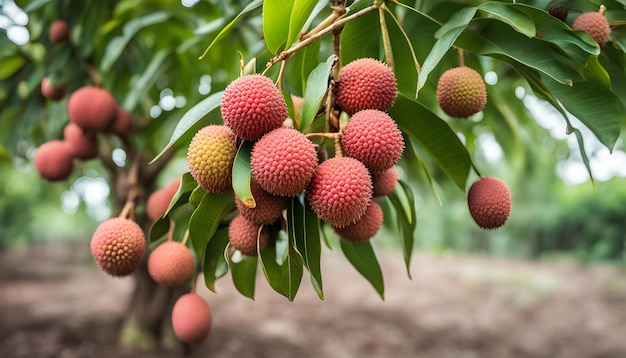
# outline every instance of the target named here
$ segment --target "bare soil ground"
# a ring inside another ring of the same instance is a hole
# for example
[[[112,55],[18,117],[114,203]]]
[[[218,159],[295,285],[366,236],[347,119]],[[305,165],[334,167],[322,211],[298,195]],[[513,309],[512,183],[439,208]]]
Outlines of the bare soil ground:
[[[570,358],[626,358],[626,271],[607,266],[583,266],[572,263],[545,263],[453,256],[432,257],[417,255],[412,266],[413,280],[408,280],[400,253],[390,253],[378,251],[386,283],[386,298],[383,302],[368,283],[336,252],[324,252],[323,265],[325,301],[318,300],[306,277],[294,302],[290,302],[270,289],[262,276],[258,277],[255,301],[237,294],[228,275],[218,282],[216,295],[205,288],[199,290],[212,307],[214,319],[211,335],[203,345],[192,347],[191,357],[340,357],[495,358],[523,357]],[[86,244],[42,245],[23,250],[0,252],[0,357],[182,357],[182,349],[176,346],[146,353],[121,347],[117,342],[121,320],[133,287],[133,279],[112,279],[103,274],[90,261]]]

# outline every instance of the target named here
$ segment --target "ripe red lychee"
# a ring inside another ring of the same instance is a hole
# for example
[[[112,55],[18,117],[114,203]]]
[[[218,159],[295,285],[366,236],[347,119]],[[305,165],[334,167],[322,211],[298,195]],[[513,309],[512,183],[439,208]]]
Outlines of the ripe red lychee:
[[[262,75],[248,75],[239,78],[230,83],[224,91],[220,109],[225,124],[230,127],[237,136],[246,140],[256,140],[273,129],[280,127],[288,114],[286,102],[280,92],[270,79]]]
[[[443,111],[451,117],[460,119],[468,117],[481,111],[486,104],[487,98],[486,86],[480,74],[473,69],[465,66],[461,66],[447,70],[440,76],[437,86],[437,100]]]
[[[377,109],[383,111],[388,110],[393,104],[397,95],[397,85],[394,73],[387,65],[373,58],[361,58],[351,62],[341,68],[338,75],[338,81],[336,91],[336,102],[347,113],[352,114],[365,109]]]
[[[347,155],[360,161],[374,174],[381,173],[395,165],[402,155],[404,148],[404,142],[402,134],[394,120],[387,114],[378,110],[364,110],[356,113],[352,116],[343,133],[342,140],[343,147]]]
[[[383,211],[379,204],[374,201],[372,201],[363,215],[357,222],[342,228],[333,227],[334,231],[342,238],[348,241],[355,242],[363,242],[367,241],[375,235],[383,225]]]
[[[186,343],[200,343],[207,337],[211,329],[212,323],[212,315],[211,310],[207,302],[201,297],[194,293],[188,293],[178,298],[173,307],[172,312],[172,323],[173,329],[177,337],[182,341]]]
[[[585,31],[596,41],[602,49],[608,41],[611,30],[608,22],[604,14],[603,8],[601,8],[600,12],[585,12],[578,16],[572,23],[572,29],[577,30]]]
[[[65,141],[71,146],[73,156],[80,159],[87,160],[97,157],[99,152],[99,145],[97,137],[94,133],[88,133],[74,123],[70,122],[65,127],[63,133]]]
[[[122,107],[118,107],[117,113],[111,125],[108,129],[108,132],[115,134],[121,137],[125,137],[129,135],[132,129],[132,118],[131,114]]]
[[[117,114],[118,109],[118,105],[115,99],[107,90],[90,86],[85,86],[72,93],[68,102],[68,113],[71,120],[80,127],[86,130],[95,130],[99,131],[106,130],[113,122]]]
[[[158,283],[165,286],[174,286],[183,284],[192,276],[195,266],[195,262],[192,252],[183,244],[176,241],[165,241],[154,249],[150,254],[148,260],[148,271],[151,277]]]
[[[146,213],[148,217],[151,221],[155,221],[164,215],[179,187],[180,183],[180,178],[172,180],[165,188],[155,190],[149,197],[146,204]]]
[[[237,149],[235,137],[232,131],[228,127],[221,125],[208,125],[197,132],[193,138],[189,146],[187,155],[190,172],[195,181],[207,192],[217,193],[228,192],[232,190],[232,168]]]
[[[269,240],[269,234],[266,229],[262,229],[260,235],[259,232],[261,225],[253,224],[240,214],[232,219],[229,225],[229,240],[231,245],[245,255],[250,256],[257,256],[257,236],[258,238],[258,242],[260,249],[266,246]]]
[[[322,219],[339,228],[345,227],[358,221],[367,209],[372,198],[372,187],[370,174],[366,167],[358,160],[348,157],[335,157],[322,162],[319,166],[307,190],[307,198],[314,212]]]
[[[146,239],[140,226],[132,220],[119,217],[115,217],[102,222],[94,233],[91,240],[91,252],[101,269],[110,275],[120,277],[126,276],[134,272],[137,268],[145,252],[146,246]]]
[[[498,178],[490,177],[483,177],[470,186],[468,197],[468,204],[470,213],[477,225],[484,229],[495,229],[504,225],[509,217],[511,210],[511,195],[509,190],[505,183]]]
[[[68,23],[63,20],[55,20],[51,25],[49,31],[49,38],[52,43],[62,43],[68,41],[69,39],[70,28]]]
[[[272,194],[282,196],[294,196],[300,193],[310,182],[318,163],[317,153],[313,143],[303,134],[295,129],[283,128],[278,128],[263,136],[254,147],[251,154],[251,164],[252,174],[262,188]]]
[[[49,181],[59,181],[67,179],[73,171],[73,154],[71,146],[67,142],[58,140],[52,140],[41,145],[36,151],[34,159],[34,164],[41,177]]]
[[[393,167],[380,174],[374,175],[372,176],[373,190],[373,197],[379,197],[388,195],[393,192],[398,181],[398,174],[396,169],[397,168]]]
[[[44,77],[41,82],[41,92],[44,97],[55,101],[59,100],[65,96],[65,89],[62,87],[57,87],[52,85],[50,80],[48,77]]]
[[[287,197],[272,195],[261,188],[257,181],[253,178],[250,184],[251,192],[256,204],[254,208],[247,207],[237,196],[236,199],[236,205],[241,215],[245,217],[249,221],[257,225],[261,225],[270,224],[279,219],[282,215],[283,210],[287,208],[289,201]]]

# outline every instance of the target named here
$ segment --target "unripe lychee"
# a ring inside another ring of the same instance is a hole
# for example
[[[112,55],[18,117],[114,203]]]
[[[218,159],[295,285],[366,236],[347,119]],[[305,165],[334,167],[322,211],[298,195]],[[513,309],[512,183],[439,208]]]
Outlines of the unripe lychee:
[[[165,241],[154,249],[150,254],[148,260],[148,271],[151,277],[158,283],[165,286],[174,286],[183,284],[192,276],[195,266],[195,262],[192,252],[183,244],[176,241]]]
[[[465,66],[461,66],[447,70],[440,76],[437,86],[437,100],[443,111],[451,117],[460,119],[468,117],[481,111],[486,104],[487,98],[486,86],[480,74],[473,69]]]
[[[111,125],[107,130],[111,133],[115,134],[121,137],[125,137],[129,135],[132,129],[132,118],[131,114],[122,107],[118,107],[117,113]]]
[[[71,146],[67,142],[58,140],[52,140],[41,145],[36,151],[34,159],[34,164],[41,177],[49,181],[59,181],[67,179],[73,171],[73,155]]]
[[[358,160],[348,157],[335,157],[322,162],[319,166],[307,191],[307,198],[314,212],[322,219],[328,222],[335,227],[341,228],[357,222],[367,209],[372,198],[372,187],[370,174],[366,167]]]
[[[393,192],[398,181],[398,174],[396,169],[397,168],[393,167],[380,174],[374,175],[372,176],[373,190],[373,197],[379,197],[388,195]]]
[[[377,109],[383,111],[388,110],[393,104],[397,95],[397,85],[394,73],[387,65],[373,58],[362,58],[353,61],[342,67],[339,72],[336,93],[336,102],[347,113],[352,114],[365,109]]]
[[[232,131],[227,127],[223,125],[208,125],[197,132],[193,138],[189,146],[187,155],[190,172],[195,181],[207,192],[217,193],[228,192],[232,190],[232,169],[237,149],[235,137]]]
[[[90,86],[85,86],[72,93],[68,102],[68,112],[70,119],[80,127],[87,130],[105,130],[111,125],[117,114],[118,109],[118,105],[115,99],[107,90]]]
[[[94,133],[86,133],[84,130],[74,123],[70,122],[65,127],[63,133],[65,141],[71,146],[73,157],[85,160],[92,159],[98,156],[99,150],[99,145],[97,137]]]
[[[134,272],[137,268],[145,252],[146,246],[146,239],[140,226],[132,220],[119,217],[115,217],[102,222],[94,233],[91,240],[91,252],[101,269],[110,275],[119,277],[126,276]]]
[[[255,145],[251,154],[251,164],[252,174],[262,188],[272,194],[282,196],[294,196],[300,193],[310,182],[318,163],[317,153],[313,143],[303,134],[295,129],[283,128],[278,128],[263,136]]]
[[[44,77],[41,82],[41,92],[44,97],[55,101],[59,100],[65,96],[65,89],[62,87],[57,87],[52,85],[48,77]]]
[[[224,91],[220,108],[225,124],[230,127],[237,136],[246,140],[255,140],[272,130],[281,126],[288,113],[286,102],[278,89],[268,77],[261,75],[248,75],[239,78],[230,83]]]
[[[211,310],[207,302],[201,297],[194,293],[188,293],[178,298],[172,309],[172,324],[174,332],[179,339],[186,343],[200,343],[207,337],[211,329],[212,323],[212,315]]]
[[[374,201],[372,201],[363,215],[357,222],[342,228],[333,227],[334,231],[342,238],[348,241],[355,242],[365,242],[374,236],[382,226],[383,222],[383,211],[379,204]]]
[[[258,242],[260,249],[266,246],[269,240],[269,233],[265,228],[261,230],[261,233],[259,234],[260,225],[253,224],[240,214],[232,219],[229,225],[229,230],[228,232],[230,244],[237,249],[243,254],[249,256],[253,256],[257,255],[257,236],[258,238]]]
[[[402,134],[394,120],[387,114],[378,110],[364,110],[356,113],[352,116],[345,129],[342,136],[342,141],[343,147],[347,155],[360,161],[373,173],[381,173],[395,165],[402,155],[404,148],[404,142]]]
[[[611,30],[608,22],[605,16],[600,12],[585,12],[578,16],[572,23],[572,29],[577,30],[585,31],[597,42],[600,47],[604,47],[608,41]]]
[[[495,229],[504,225],[510,215],[511,209],[511,195],[509,190],[505,183],[498,178],[490,177],[483,177],[470,186],[468,197],[468,204],[470,213],[477,225],[484,229]]]
[[[287,208],[289,201],[287,197],[272,195],[261,188],[257,181],[253,178],[250,183],[251,192],[256,204],[254,208],[247,207],[237,196],[236,199],[236,205],[241,215],[245,217],[249,221],[257,225],[271,224],[281,217],[283,210]]]
[[[66,21],[62,20],[57,20],[52,23],[49,30],[49,38],[52,43],[60,43],[68,41],[69,37],[70,29],[69,25]]]

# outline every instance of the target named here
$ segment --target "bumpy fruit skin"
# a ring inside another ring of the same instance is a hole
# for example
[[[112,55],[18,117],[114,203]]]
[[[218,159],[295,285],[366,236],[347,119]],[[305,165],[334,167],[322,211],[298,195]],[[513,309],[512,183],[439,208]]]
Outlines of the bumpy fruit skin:
[[[484,229],[495,229],[504,225],[508,219],[511,211],[512,204],[510,191],[504,182],[497,178],[491,177],[483,177],[470,186],[468,197],[468,204],[470,213],[477,225]]]
[[[61,20],[57,20],[52,23],[49,30],[49,38],[52,43],[62,43],[68,41],[69,39],[70,28],[68,22]]]
[[[266,246],[269,240],[269,234],[266,230],[262,230],[259,236],[258,232],[262,225],[257,225],[252,223],[240,214],[232,219],[229,225],[229,240],[231,245],[237,249],[243,254],[249,256],[253,256],[257,255],[257,236],[259,243],[259,247],[262,248]]]
[[[288,113],[286,102],[280,92],[268,77],[261,75],[248,75],[239,78],[230,83],[225,90],[220,107],[223,119],[226,125],[230,127],[238,137],[247,140],[255,140],[272,130],[281,126]]]
[[[173,329],[177,337],[182,341],[186,343],[200,343],[207,337],[211,329],[212,323],[212,315],[211,310],[207,302],[201,297],[194,293],[188,293],[178,298],[173,307],[172,312],[172,323]]]
[[[174,241],[166,241],[155,248],[150,254],[148,260],[148,271],[151,277],[158,283],[165,286],[176,286],[185,283],[193,274],[195,266],[195,261],[192,253],[184,244]]]
[[[604,15],[598,12],[585,12],[577,17],[572,24],[572,29],[584,31],[588,33],[598,44],[601,48],[605,46],[608,41],[611,30],[608,22]]]
[[[314,212],[323,220],[338,228],[343,228],[358,221],[365,212],[372,199],[372,187],[370,174],[366,167],[358,160],[348,157],[335,157],[322,162],[319,166],[307,191],[307,198]]]
[[[189,146],[187,155],[190,172],[195,181],[207,192],[218,193],[228,192],[232,190],[232,168],[237,149],[235,137],[233,133],[228,127],[221,125],[210,125],[199,130],[193,138]]]
[[[121,137],[125,137],[129,135],[132,130],[132,118],[131,114],[122,107],[118,107],[117,113],[110,127],[108,128],[108,132],[115,134]]]
[[[379,230],[382,226],[383,222],[383,212],[379,204],[374,201],[372,201],[363,215],[356,223],[340,228],[333,227],[334,231],[343,239],[353,242],[365,242],[372,238]]]
[[[36,151],[34,159],[34,164],[41,177],[49,181],[59,181],[67,179],[73,171],[73,152],[71,147],[67,142],[58,140],[52,140],[41,145]]]
[[[249,221],[254,224],[259,225],[271,224],[280,218],[284,209],[286,209],[289,202],[287,197],[272,195],[261,188],[257,181],[253,178],[250,184],[251,192],[256,204],[254,208],[247,207],[238,197],[235,197],[236,205],[241,215],[245,217]]]
[[[347,155],[361,161],[373,173],[381,173],[395,165],[402,155],[404,148],[404,142],[402,134],[394,120],[387,114],[378,110],[364,110],[356,113],[352,116],[343,133],[342,140],[343,147]]]
[[[437,100],[443,111],[451,117],[460,119],[468,117],[481,111],[486,104],[487,98],[486,86],[480,74],[472,68],[463,66],[450,69],[443,73],[438,82],[437,89]]]
[[[126,276],[134,272],[137,268],[145,252],[146,246],[146,239],[140,226],[132,220],[118,217],[114,217],[101,223],[94,233],[91,240],[91,252],[101,269],[105,272],[113,276],[120,277]]]
[[[62,87],[56,87],[51,85],[49,77],[44,77],[41,82],[41,92],[44,97],[54,101],[58,101],[65,96],[65,89]]]
[[[251,154],[251,164],[252,174],[262,188],[272,194],[280,196],[295,196],[307,187],[317,167],[318,161],[317,153],[312,142],[300,132],[294,129],[284,128],[278,128],[263,136],[254,147]]]
[[[85,86],[72,93],[68,102],[68,113],[71,121],[83,129],[88,130],[104,131],[112,124],[117,114],[118,109],[118,105],[115,99],[107,90],[90,86]]]
[[[374,175],[372,176],[373,190],[373,197],[380,197],[388,195],[393,192],[398,181],[398,174],[396,169],[397,168],[393,167],[380,174]]]
[[[395,76],[390,68],[383,63],[375,59],[369,58],[362,58],[353,61],[341,68],[339,72],[336,93],[336,102],[347,113],[352,114],[365,109],[377,109],[383,111],[388,110],[393,104],[397,95],[397,85]]]
[[[70,122],[65,126],[63,133],[65,141],[71,146],[73,156],[79,159],[86,160],[92,159],[98,156],[99,150],[99,145],[97,137],[93,134],[86,133],[85,131],[74,123]]]

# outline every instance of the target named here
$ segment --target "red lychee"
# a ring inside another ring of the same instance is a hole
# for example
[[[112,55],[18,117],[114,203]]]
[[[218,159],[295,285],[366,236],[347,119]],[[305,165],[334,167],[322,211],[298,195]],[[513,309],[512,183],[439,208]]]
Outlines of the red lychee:
[[[313,143],[303,134],[295,129],[283,128],[278,128],[265,135],[256,143],[251,154],[251,164],[252,174],[262,188],[272,194],[282,196],[294,196],[300,193],[310,182],[318,163],[317,153]]]
[[[487,98],[486,86],[480,74],[475,70],[466,66],[462,66],[446,70],[439,79],[437,87],[437,100],[443,111],[451,117],[459,119],[466,118],[481,111],[486,104]]]
[[[259,232],[261,225],[253,224],[240,214],[232,219],[229,225],[229,240],[231,245],[245,255],[250,256],[257,256],[257,236],[258,238],[258,242],[260,249],[266,246],[269,240],[269,234],[266,229],[262,229],[260,235]]]
[[[261,188],[257,181],[253,178],[250,184],[251,192],[255,201],[256,205],[253,209],[247,206],[236,196],[236,205],[241,215],[245,217],[249,221],[257,225],[261,225],[270,224],[279,219],[282,215],[283,210],[287,208],[289,201],[287,197],[272,195]]]
[[[195,181],[207,192],[217,193],[228,192],[232,190],[232,168],[237,149],[235,137],[232,131],[228,127],[221,125],[208,125],[197,132],[193,138],[189,146],[187,155],[190,172]]]
[[[108,132],[115,134],[121,137],[125,137],[129,135],[132,130],[132,115],[122,107],[118,107],[117,113],[110,127],[108,128]]]
[[[611,30],[608,21],[602,12],[585,12],[578,16],[572,23],[572,29],[577,30],[585,31],[596,41],[601,48],[605,46],[608,41]]]
[[[511,211],[511,195],[509,189],[503,181],[497,178],[491,177],[483,177],[472,184],[469,190],[468,197],[468,204],[470,213],[477,225],[484,229],[495,229],[504,225],[508,219]]]
[[[404,148],[404,142],[402,134],[394,120],[387,114],[378,110],[364,110],[356,113],[352,116],[343,133],[342,140],[343,147],[347,155],[361,161],[374,174],[381,173],[395,165],[402,155]]]
[[[383,63],[373,58],[362,58],[353,61],[342,67],[339,72],[336,93],[336,102],[347,113],[352,114],[365,109],[377,109],[383,111],[388,110],[393,104],[397,95],[397,86],[395,76],[391,69]]]
[[[322,162],[319,166],[307,190],[307,198],[314,212],[322,219],[339,228],[345,227],[358,221],[367,209],[372,198],[372,187],[370,174],[366,167],[358,160],[348,157],[335,157]]]
[[[230,83],[224,91],[220,108],[225,124],[230,127],[237,136],[246,140],[255,140],[272,130],[281,126],[288,113],[286,102],[280,92],[270,79],[262,75],[248,75],[239,78]]]
[[[207,337],[211,329],[212,323],[212,315],[211,310],[207,302],[201,297],[194,293],[188,293],[178,298],[173,307],[172,312],[172,323],[173,329],[177,337],[182,341],[186,343],[200,343]]]
[[[363,242],[367,241],[375,235],[382,226],[383,222],[383,211],[379,204],[374,201],[372,201],[363,215],[357,222],[342,228],[333,227],[334,231],[342,238],[348,241],[355,242]]]
[[[119,217],[115,217],[102,222],[94,233],[91,240],[91,252],[101,269],[110,275],[120,277],[126,276],[134,272],[137,268],[145,252],[146,246],[146,239],[140,226],[132,220]]]
[[[113,122],[117,114],[118,109],[118,105],[115,99],[107,90],[89,86],[85,86],[72,93],[68,102],[68,113],[71,120],[80,127],[86,130],[91,130],[102,131],[107,129]]]
[[[70,122],[65,126],[63,133],[65,141],[71,146],[73,156],[80,159],[87,160],[97,157],[99,152],[99,145],[97,137],[94,133],[86,133],[84,130],[74,123]]]
[[[374,175],[372,176],[373,190],[373,197],[379,197],[388,195],[393,192],[398,181],[398,174],[396,169],[397,168],[393,167],[380,174]]]
[[[52,85],[48,77],[44,77],[41,82],[41,92],[44,97],[55,101],[59,100],[65,96],[65,89],[62,87],[57,87]]]
[[[176,241],[165,241],[154,249],[150,254],[148,260],[148,271],[151,277],[158,283],[165,286],[174,286],[183,284],[192,276],[195,266],[195,262],[192,252],[183,244]]]
[[[52,140],[41,145],[36,151],[34,159],[34,164],[41,177],[49,181],[59,181],[67,179],[73,171],[73,152],[71,147],[67,142],[58,140]]]
[[[52,43],[61,43],[65,42],[69,40],[70,29],[69,25],[66,21],[62,20],[55,20],[51,25],[49,31],[49,38]]]

